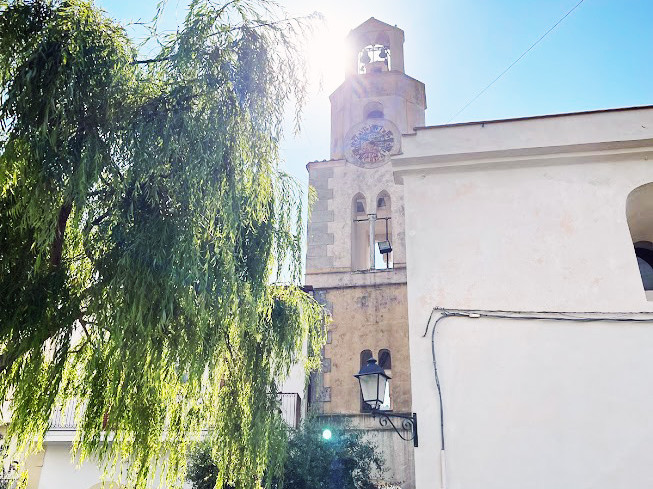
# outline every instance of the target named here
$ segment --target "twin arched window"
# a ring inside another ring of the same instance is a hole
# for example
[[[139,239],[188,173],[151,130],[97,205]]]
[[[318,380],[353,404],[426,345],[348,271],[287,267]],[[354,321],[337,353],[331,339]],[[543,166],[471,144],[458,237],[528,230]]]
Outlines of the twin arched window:
[[[391,377],[391,369],[392,367],[391,354],[389,349],[379,349],[377,360],[378,365],[385,369],[386,373]],[[385,394],[384,403],[379,408],[379,410],[391,410],[390,382],[388,382]],[[361,351],[360,358],[360,368],[366,365],[369,359],[373,357],[372,351],[368,349]],[[360,407],[361,412],[368,412],[371,410],[369,405],[363,402],[363,401],[361,396]]]
[[[353,271],[393,269],[392,246],[392,230],[391,201],[389,193],[384,190],[378,194],[375,200],[368,205],[366,198],[362,193],[357,193],[352,200],[351,263]]]

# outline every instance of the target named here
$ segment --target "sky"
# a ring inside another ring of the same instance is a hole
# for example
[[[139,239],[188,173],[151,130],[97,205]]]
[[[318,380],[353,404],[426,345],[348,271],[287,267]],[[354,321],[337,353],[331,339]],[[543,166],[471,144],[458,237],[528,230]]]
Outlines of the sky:
[[[426,125],[507,118],[653,104],[653,0],[586,0],[478,99],[456,117],[451,118],[580,1],[578,0],[346,0],[281,0],[289,16],[305,15],[318,11],[324,16],[324,22],[308,45],[314,63],[310,71],[312,85],[299,136],[288,130],[281,149],[285,169],[305,187],[307,183],[306,162],[329,158],[330,107],[328,97],[344,79],[344,39],[349,31],[371,17],[399,27],[405,31],[405,69],[407,74],[425,83],[427,100]],[[112,17],[123,22],[152,19],[158,0],[95,0]],[[168,0],[162,27],[173,29],[183,21],[185,0]]]

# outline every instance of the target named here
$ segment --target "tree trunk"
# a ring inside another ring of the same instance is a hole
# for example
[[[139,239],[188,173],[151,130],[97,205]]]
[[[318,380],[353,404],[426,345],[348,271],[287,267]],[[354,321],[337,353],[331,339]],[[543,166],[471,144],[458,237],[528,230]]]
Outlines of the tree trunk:
[[[72,209],[72,203],[66,203],[61,206],[58,216],[54,239],[51,248],[51,253],[50,260],[53,267],[58,267],[62,258],[64,239],[64,235],[67,221]]]

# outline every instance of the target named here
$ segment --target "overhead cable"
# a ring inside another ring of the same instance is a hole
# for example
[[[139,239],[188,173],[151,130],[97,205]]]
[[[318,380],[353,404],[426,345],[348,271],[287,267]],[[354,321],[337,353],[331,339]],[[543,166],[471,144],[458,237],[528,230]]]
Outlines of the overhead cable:
[[[572,311],[536,311],[463,309],[445,308],[436,306],[432,310],[427,322],[425,331],[422,337],[426,336],[432,322],[431,335],[431,344],[432,360],[440,410],[441,444],[441,451],[445,451],[444,414],[442,390],[438,370],[435,345],[435,335],[438,324],[447,318],[453,317],[502,319],[517,320],[558,321],[567,321],[588,323],[593,322],[626,322],[653,323],[653,311],[631,311],[613,312],[591,311],[584,312]],[[433,318],[437,312],[441,315],[432,323]]]
[[[584,0],[581,0],[575,5],[562,17],[515,60],[491,82],[471,99],[446,122],[447,125],[479,98],[482,95],[495,83],[504,75],[539,43],[574,11],[582,4]]]

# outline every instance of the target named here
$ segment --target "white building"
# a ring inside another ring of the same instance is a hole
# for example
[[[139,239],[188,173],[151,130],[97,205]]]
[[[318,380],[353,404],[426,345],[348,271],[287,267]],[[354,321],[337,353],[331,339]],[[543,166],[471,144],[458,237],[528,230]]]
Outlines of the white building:
[[[420,128],[402,140],[403,153],[392,159],[395,180],[404,186],[410,350],[413,410],[418,413],[420,445],[415,451],[416,488],[466,489],[562,489],[653,488],[653,303],[646,299],[651,285],[653,237],[653,110],[653,106]],[[443,438],[439,396],[434,371],[436,364],[441,388]]]
[[[55,410],[50,421],[50,427],[44,438],[42,451],[28,457],[24,468],[29,474],[27,489],[122,489],[126,487],[107,481],[103,483],[103,475],[99,464],[92,460],[85,460],[82,464],[72,458],[71,451],[77,429],[75,415],[76,405],[71,401],[64,410]],[[306,374],[303,364],[297,363],[291,369],[289,375],[280,386],[279,398],[282,417],[290,427],[296,428],[305,415],[307,406],[306,391]],[[15,479],[18,474],[12,470],[8,470],[2,476],[10,481]],[[183,487],[190,489],[191,485],[187,482]]]
[[[357,321],[370,315],[347,303],[368,304],[358,298],[366,286],[378,293],[385,282],[403,283],[399,274],[374,271],[375,226],[376,214],[364,205],[382,189],[393,196],[393,239],[401,252],[401,273],[406,272],[409,351],[400,350],[393,358],[410,359],[410,373],[393,379],[391,392],[399,392],[409,377],[412,402],[402,405],[418,414],[419,445],[414,452],[416,489],[564,489],[653,488],[653,346],[653,271],[653,160],[653,106],[420,128],[426,106],[423,85],[403,74],[402,31],[371,19],[351,32],[358,55],[353,58],[345,83],[332,95],[332,160],[309,163],[309,181],[318,189],[318,214],[309,224],[307,281],[333,299],[333,346],[326,348],[331,371],[323,375],[331,410],[354,411],[356,382],[349,377],[363,348],[384,334],[384,319],[362,328]],[[360,221],[369,222],[369,243],[356,227]],[[385,313],[386,301],[375,301],[377,316]]]

